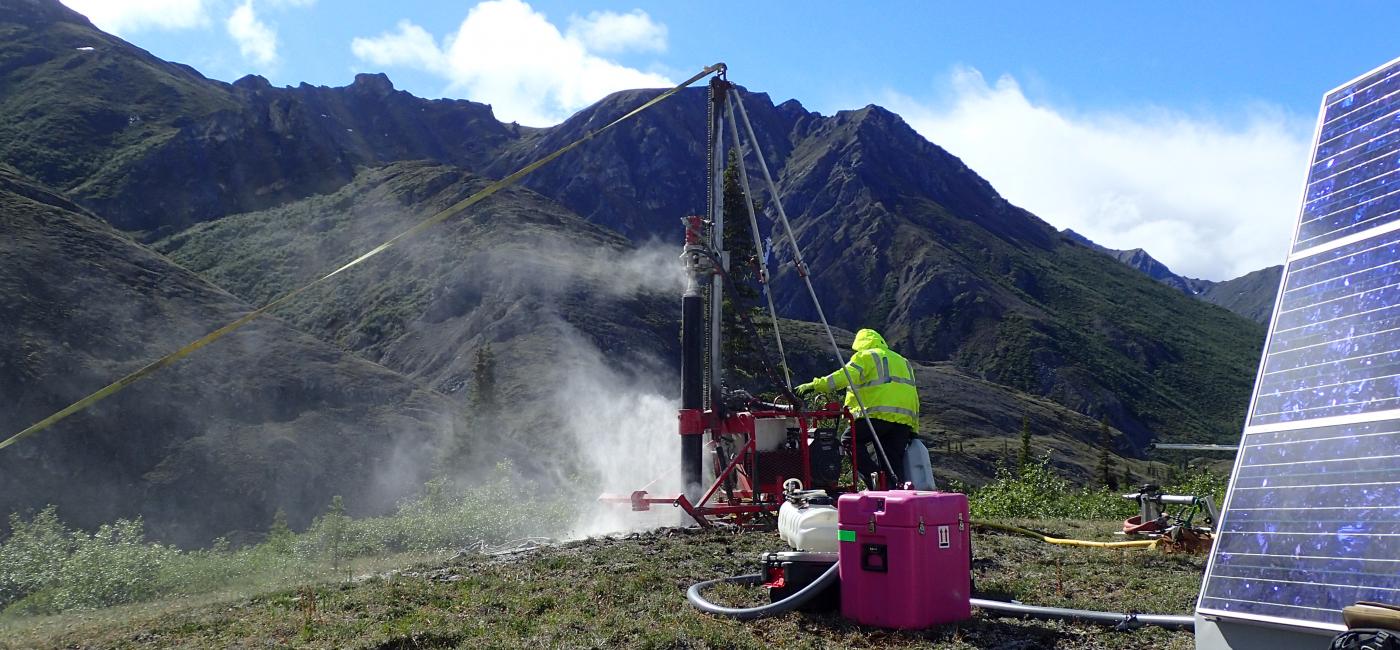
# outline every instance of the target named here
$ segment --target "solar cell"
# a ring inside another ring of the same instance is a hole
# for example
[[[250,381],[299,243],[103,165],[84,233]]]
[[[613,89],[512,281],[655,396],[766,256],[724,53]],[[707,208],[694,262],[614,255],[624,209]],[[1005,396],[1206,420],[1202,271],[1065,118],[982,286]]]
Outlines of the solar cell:
[[[1309,170],[1303,206],[1293,252],[1298,253],[1342,237],[1380,226],[1400,218],[1400,70],[1392,65],[1328,95],[1322,110],[1312,165]]]
[[[1197,608],[1203,614],[1342,630],[1341,608],[1359,601],[1400,602],[1400,63],[1399,59],[1325,95],[1299,218],[1216,541]]]
[[[1400,308],[1400,229],[1291,262],[1287,267],[1249,423],[1257,425],[1357,413],[1400,407]]]
[[[1371,422],[1252,434],[1246,437],[1210,573],[1199,605],[1204,609],[1288,619],[1328,626],[1339,625],[1341,608],[1359,601],[1397,602],[1400,591],[1400,420]]]

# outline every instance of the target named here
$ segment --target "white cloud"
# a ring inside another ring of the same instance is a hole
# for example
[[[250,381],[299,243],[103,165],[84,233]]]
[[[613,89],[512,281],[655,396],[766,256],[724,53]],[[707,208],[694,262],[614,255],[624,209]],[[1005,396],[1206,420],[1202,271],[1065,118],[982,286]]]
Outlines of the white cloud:
[[[277,62],[277,38],[276,31],[257,17],[251,0],[244,0],[230,15],[226,22],[227,31],[237,44],[243,57],[260,66],[270,66]]]
[[[628,13],[602,12],[592,12],[582,19],[575,15],[570,18],[567,36],[581,42],[590,49],[602,53],[614,53],[632,50],[637,51],[664,52],[667,46],[668,31],[665,25],[653,21],[647,13],[638,8]]]
[[[131,33],[149,29],[176,30],[205,26],[209,24],[208,7],[205,0],[62,0],[63,4],[87,17],[99,28],[113,34]]]
[[[1237,125],[1158,108],[1130,111],[1071,113],[1029,100],[1014,79],[1005,76],[990,85],[976,69],[957,68],[951,76],[951,101],[932,105],[894,94],[889,103],[920,133],[960,158],[994,185],[1003,196],[1060,228],[1070,228],[1105,246],[1122,249],[1143,248],[1179,274],[1219,281],[1284,261],[1299,207],[1302,179],[1310,149],[1308,122],[1267,107],[1253,107]]]
[[[417,68],[444,75],[449,73],[446,57],[438,46],[435,38],[423,28],[407,20],[402,20],[398,23],[396,32],[386,33],[374,38],[354,38],[351,45],[353,54],[360,59],[378,65]]]
[[[448,80],[448,90],[492,105],[498,118],[539,126],[557,123],[572,113],[616,90],[674,85],[663,76],[627,67],[597,55],[598,50],[577,33],[566,34],[521,0],[489,0],[473,6],[457,30],[440,44],[424,29],[408,21],[400,21],[396,31],[369,38],[355,38],[351,50],[361,61],[380,66],[399,66],[424,70]],[[639,48],[637,39],[631,36],[618,41]]]

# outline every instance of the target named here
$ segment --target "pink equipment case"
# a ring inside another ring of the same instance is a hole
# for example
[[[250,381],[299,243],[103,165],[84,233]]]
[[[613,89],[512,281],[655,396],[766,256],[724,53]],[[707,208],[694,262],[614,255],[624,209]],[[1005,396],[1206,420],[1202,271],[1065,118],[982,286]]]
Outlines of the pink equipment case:
[[[838,501],[839,572],[841,587],[841,609],[843,616],[861,624],[894,629],[920,629],[970,618],[970,522],[967,498],[964,494],[920,491],[874,491],[842,495]]]

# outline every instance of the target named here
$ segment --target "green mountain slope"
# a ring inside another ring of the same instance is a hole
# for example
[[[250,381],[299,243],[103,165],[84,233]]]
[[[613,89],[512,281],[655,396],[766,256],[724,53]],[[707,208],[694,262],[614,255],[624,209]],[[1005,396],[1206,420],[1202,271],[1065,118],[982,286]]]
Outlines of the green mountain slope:
[[[764,95],[749,94],[746,101],[754,121],[783,143],[766,148],[827,314],[841,328],[876,327],[910,356],[929,362],[951,361],[976,376],[1046,398],[1093,418],[1106,417],[1139,447],[1154,439],[1228,441],[1237,437],[1264,332],[1260,325],[1161,286],[1136,271],[1062,236],[1053,227],[1001,198],[989,184],[952,155],[919,136],[897,116],[876,106],[826,117],[804,111],[793,101],[774,107]],[[675,133],[674,124],[704,123],[703,90],[684,94],[564,159],[532,185],[597,223],[640,233],[665,227],[672,215],[698,210],[697,198],[676,191],[634,202],[630,210],[612,209],[612,201],[653,188],[681,187],[702,163],[693,147],[668,147],[662,133]],[[775,272],[780,311],[787,317],[811,320],[817,317],[796,277],[787,248],[777,245]],[[582,135],[584,126],[621,114],[637,95],[629,91],[612,96],[540,136],[561,142]],[[595,172],[617,179],[595,195],[578,192],[577,180]]]
[[[299,327],[450,394],[468,387],[473,349],[491,343],[502,360],[507,392],[531,389],[539,371],[551,367],[563,330],[575,330],[600,351],[670,359],[678,354],[676,298],[682,282],[672,249],[657,257],[636,258],[636,249],[625,238],[589,223],[532,191],[509,190],[354,270],[280,313]],[[483,187],[487,181],[459,169],[427,162],[406,162],[366,171],[338,191],[265,211],[236,215],[194,227],[155,245],[186,267],[254,303],[262,303],[316,277]],[[653,268],[651,262],[667,263],[671,268]],[[554,341],[538,349],[531,342]]]
[[[439,440],[465,425],[455,404],[396,373],[339,350],[267,318],[87,410],[0,452],[0,511],[16,513],[56,503],[65,519],[86,526],[141,514],[157,539],[200,545],[219,535],[264,530],[279,507],[300,527],[325,508],[332,495],[342,494],[353,511],[374,512],[387,508],[427,477]],[[248,304],[129,240],[61,196],[0,166],[0,384],[7,405],[0,412],[0,428],[7,436],[156,358],[244,314]]]
[[[503,141],[515,138],[520,130],[495,120],[488,105],[466,101],[420,99],[396,90],[384,75],[358,75],[352,86],[273,88],[262,77],[250,76],[230,84],[207,79],[188,66],[165,62],[120,39],[97,30],[85,18],[53,0],[0,0],[0,157],[28,175],[62,191],[121,229],[157,236],[230,213],[260,209],[334,189],[352,179],[358,166],[407,159],[431,158],[474,167],[484,166]]]
[[[472,351],[488,342],[503,363],[501,371],[508,416],[500,425],[536,448],[556,450],[556,443],[606,446],[614,442],[570,438],[567,409],[543,407],[570,389],[568,375],[595,351],[620,372],[641,365],[642,394],[673,396],[677,390],[678,270],[674,247],[640,249],[527,189],[502,194],[360,270],[351,271],[333,287],[308,297],[282,314],[302,328],[449,393],[470,392]],[[479,188],[482,180],[454,168],[413,161],[366,171],[340,191],[266,211],[232,216],[195,227],[155,244],[178,262],[257,304],[264,302]],[[949,440],[959,442],[963,453],[941,454],[940,471],[944,477],[979,482],[989,476],[1019,433],[1022,415],[1030,419],[1039,451],[1054,450],[1055,461],[1068,475],[1088,481],[1097,460],[1098,421],[1047,400],[978,379],[949,363],[920,366],[926,437],[940,452]],[[791,360],[798,376],[829,371],[831,352],[815,324],[787,320],[784,325]],[[632,424],[652,427],[651,435],[670,435],[670,412],[658,420],[637,420]],[[1112,444],[1119,455],[1131,455],[1133,442],[1115,430]],[[627,386],[616,386],[603,392],[611,398],[627,398]],[[620,447],[603,452],[627,455],[635,450]],[[837,331],[843,345],[849,344],[850,332]]]
[[[1123,251],[1106,248],[1071,230],[1067,229],[1061,232],[1070,239],[1106,254],[1160,282],[1176,289],[1188,295],[1225,308],[1239,315],[1264,325],[1268,323],[1273,309],[1282,274],[1282,266],[1278,265],[1255,271],[1233,279],[1218,282],[1181,276],[1176,274],[1141,248]]]
[[[0,120],[0,159],[50,186],[96,204],[113,200],[125,184],[150,182],[135,176],[141,160],[149,157],[199,121],[220,112],[233,110],[238,106],[227,86],[208,80],[190,67],[169,63],[93,27],[86,18],[53,0],[6,0],[0,4]],[[148,209],[160,215],[159,205],[169,200],[158,195]],[[182,178],[177,185],[201,185],[201,178]]]
[[[975,450],[957,471],[983,477],[1025,414],[1050,436],[1081,446],[1062,452],[1081,469],[1100,417],[1115,427],[1115,450],[1132,456],[1153,439],[1227,441],[1236,438],[1264,332],[1259,325],[1183,295],[1070,240],[1033,215],[1012,205],[956,157],[919,136],[896,115],[874,106],[827,116],[752,92],[745,98],[829,316],[840,329],[874,326],[931,373],[925,432]],[[617,92],[553,128],[527,129],[497,122],[483,103],[423,100],[396,90],[383,75],[361,75],[344,88],[273,88],[257,76],[224,85],[104,34],[54,0],[0,0],[0,157],[124,232],[150,242],[248,304],[258,304],[338,265],[418,219],[634,107],[652,91]],[[521,456],[537,470],[570,453],[566,414],[598,411],[575,394],[606,400],[588,387],[610,382],[647,384],[645,394],[668,396],[674,389],[677,336],[673,263],[680,216],[703,212],[704,89],[691,89],[572,152],[510,192],[330,284],[278,314],[311,336],[392,370],[390,384],[407,376],[461,403],[472,386],[472,354],[489,342],[502,360],[502,391],[534,407],[502,433],[515,447],[484,445],[483,453]],[[773,261],[781,313],[798,321],[816,318],[785,249],[778,245]],[[828,371],[832,360],[819,345],[796,350],[804,374]],[[195,433],[223,428],[226,412],[215,409]],[[18,369],[27,350],[0,359]],[[285,381],[317,383],[289,370]],[[157,293],[165,286],[155,280],[141,291]],[[670,431],[669,413],[655,429]]]

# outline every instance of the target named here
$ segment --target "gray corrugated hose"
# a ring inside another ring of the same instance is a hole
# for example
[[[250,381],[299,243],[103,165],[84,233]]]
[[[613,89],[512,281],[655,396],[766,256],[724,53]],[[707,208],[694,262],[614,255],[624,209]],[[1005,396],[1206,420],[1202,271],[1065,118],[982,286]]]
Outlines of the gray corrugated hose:
[[[1150,625],[1173,629],[1194,629],[1194,617],[1183,615],[1138,614],[1037,606],[1020,603],[973,598],[970,603],[975,607],[1003,614],[1034,618],[1056,619],[1111,624],[1122,631]],[[780,601],[752,608],[734,608],[717,605],[705,599],[702,594],[705,589],[722,582],[752,585],[763,583],[763,576],[757,573],[716,579],[691,585],[687,593],[688,602],[703,612],[743,620],[750,620],[783,614],[799,607],[818,594],[838,578],[838,565],[834,564],[813,582],[787,598]]]
[[[692,605],[704,612],[744,620],[750,620],[782,614],[801,606],[838,579],[838,564],[833,563],[831,567],[814,581],[785,599],[764,605],[750,608],[733,608],[717,605],[703,598],[702,591],[716,584],[724,582],[753,585],[763,583],[763,576],[759,574],[752,574],[721,578],[702,582],[692,585],[687,592],[687,598]]]

